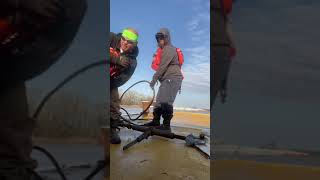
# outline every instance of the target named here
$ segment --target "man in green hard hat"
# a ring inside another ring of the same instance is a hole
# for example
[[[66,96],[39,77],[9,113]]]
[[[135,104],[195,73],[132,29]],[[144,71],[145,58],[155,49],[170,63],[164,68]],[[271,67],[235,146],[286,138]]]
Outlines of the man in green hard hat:
[[[136,69],[137,63],[136,59],[138,55],[139,51],[137,46],[138,42],[139,34],[135,29],[131,28],[125,28],[122,32],[117,34],[110,32],[110,42],[109,46],[110,56],[110,113],[110,119],[111,135],[110,142],[113,144],[120,144],[121,140],[119,136],[117,131],[118,125],[120,118],[121,113],[120,112],[120,104],[118,88],[127,82],[131,77]]]

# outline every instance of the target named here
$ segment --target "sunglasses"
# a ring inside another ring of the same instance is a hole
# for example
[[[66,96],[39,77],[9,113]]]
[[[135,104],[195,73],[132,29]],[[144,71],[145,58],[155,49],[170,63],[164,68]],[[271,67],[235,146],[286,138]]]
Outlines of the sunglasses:
[[[121,36],[121,38],[122,40],[127,42],[128,44],[135,45],[137,43],[131,40],[126,39],[125,37]]]
[[[164,40],[166,37],[167,36],[161,33],[157,33],[155,36],[156,39],[159,43],[160,40]]]

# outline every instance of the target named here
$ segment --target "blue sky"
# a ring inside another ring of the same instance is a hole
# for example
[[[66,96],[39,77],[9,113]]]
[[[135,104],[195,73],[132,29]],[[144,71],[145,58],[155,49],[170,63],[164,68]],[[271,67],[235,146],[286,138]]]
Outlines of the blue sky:
[[[176,98],[175,106],[209,108],[210,90],[210,18],[209,9],[210,5],[208,0],[168,0],[160,1],[144,0],[134,1],[126,0],[122,1],[110,0],[111,9],[110,14],[110,30],[116,33],[121,32],[122,28],[131,27],[137,29],[140,35],[139,44],[140,53],[138,57],[138,66],[132,78],[121,88],[124,89],[135,82],[141,80],[151,80],[154,73],[150,66],[153,54],[157,48],[154,36],[157,31],[162,27],[166,27],[170,29],[173,44],[183,50],[185,58],[185,62],[183,69],[185,78],[182,87],[182,93]],[[146,85],[142,85],[134,89],[143,92],[150,92],[145,90]]]

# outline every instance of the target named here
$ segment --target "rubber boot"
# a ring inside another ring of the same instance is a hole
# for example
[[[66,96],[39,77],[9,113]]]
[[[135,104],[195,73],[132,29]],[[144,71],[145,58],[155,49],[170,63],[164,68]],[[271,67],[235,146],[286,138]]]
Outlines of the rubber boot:
[[[167,114],[162,116],[164,120],[163,119],[163,124],[161,126],[157,127],[157,129],[171,131],[171,125],[170,127],[171,120],[173,116],[172,114]]]
[[[155,127],[160,126],[160,122],[161,114],[162,112],[161,107],[158,107],[154,109],[153,114],[153,120],[150,122],[143,125],[144,126],[153,126]]]
[[[117,121],[112,119],[110,121],[111,131],[110,135],[111,135],[110,139],[110,143],[113,144],[120,144],[121,142],[120,136],[119,136],[117,128],[118,128]]]
[[[111,128],[111,134],[110,143],[113,144],[120,144],[121,142],[121,141],[120,137],[116,128]]]
[[[160,127],[156,128],[162,130],[166,130],[171,131],[171,127],[170,126],[171,120],[173,116],[173,106],[168,104],[161,104],[162,111],[163,123]]]

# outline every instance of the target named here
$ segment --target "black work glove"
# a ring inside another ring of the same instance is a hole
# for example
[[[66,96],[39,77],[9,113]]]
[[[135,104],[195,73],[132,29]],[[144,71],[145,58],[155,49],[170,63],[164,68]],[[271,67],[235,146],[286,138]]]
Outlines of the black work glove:
[[[124,68],[128,68],[130,64],[130,63],[129,59],[123,56],[120,56],[119,60],[115,62],[117,63],[116,64]]]
[[[58,17],[61,13],[63,8],[61,0],[20,0],[18,7],[21,9],[26,11],[41,19],[45,19],[50,22],[56,22]]]

